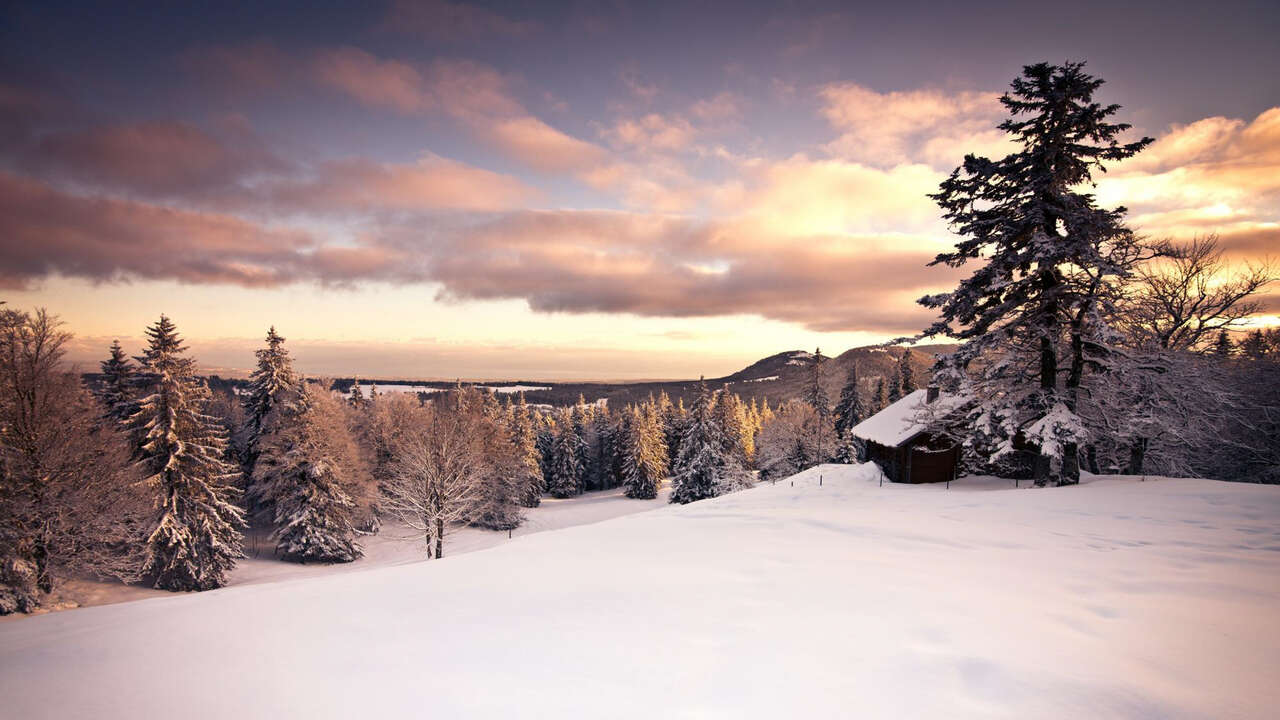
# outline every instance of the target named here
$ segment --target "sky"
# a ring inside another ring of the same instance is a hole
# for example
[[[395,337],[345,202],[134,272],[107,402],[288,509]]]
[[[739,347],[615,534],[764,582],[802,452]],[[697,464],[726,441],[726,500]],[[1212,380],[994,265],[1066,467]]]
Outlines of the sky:
[[[1105,82],[1099,99],[1123,105],[1116,117],[1157,142],[1096,179],[1099,203],[1129,208],[1129,224],[1144,235],[1182,239],[1217,232],[1236,266],[1280,254],[1280,9],[1275,2],[1070,3],[914,3],[519,2],[217,3],[65,3],[6,3],[0,14],[0,299],[20,308],[48,307],[76,334],[68,357],[89,368],[114,338],[138,353],[144,328],[164,312],[174,320],[205,369],[230,375],[247,371],[268,327],[275,325],[307,374],[388,378],[637,379],[725,375],[773,352],[819,346],[829,353],[917,332],[932,318],[914,299],[953,286],[962,271],[926,265],[955,241],[928,195],[967,152],[996,157],[1013,149],[995,128],[1003,117],[998,97],[1026,63],[1080,60]],[[1280,289],[1271,290],[1259,322],[1280,322]]]

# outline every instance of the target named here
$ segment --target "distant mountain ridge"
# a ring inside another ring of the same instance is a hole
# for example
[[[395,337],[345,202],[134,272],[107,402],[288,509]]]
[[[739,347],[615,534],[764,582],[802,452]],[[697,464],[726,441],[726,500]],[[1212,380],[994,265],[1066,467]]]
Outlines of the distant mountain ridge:
[[[801,350],[790,350],[763,358],[728,376],[705,379],[710,388],[726,386],[745,400],[768,401],[772,405],[801,398],[809,376],[813,353]],[[580,396],[591,402],[604,398],[614,407],[641,402],[649,396],[665,392],[675,401],[682,397],[688,404],[696,392],[697,380],[613,383],[576,382],[568,383],[513,380],[479,383],[488,386],[537,385],[546,389],[524,393],[528,403],[568,406]],[[856,364],[859,370],[860,384],[864,392],[870,392],[878,378],[891,376],[894,368],[907,349],[902,347],[865,346],[848,350],[824,362],[823,384],[833,402],[839,395],[851,368]],[[926,385],[936,355],[954,350],[958,346],[951,344],[936,344],[912,347],[913,365],[918,384]],[[376,385],[411,385],[445,388],[455,386],[453,381],[377,380]],[[348,391],[354,378],[335,379],[334,388],[342,392]]]

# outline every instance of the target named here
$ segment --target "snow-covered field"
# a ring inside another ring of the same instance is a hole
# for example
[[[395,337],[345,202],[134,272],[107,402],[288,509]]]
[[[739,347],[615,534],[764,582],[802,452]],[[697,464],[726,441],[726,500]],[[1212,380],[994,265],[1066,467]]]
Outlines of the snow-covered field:
[[[1280,704],[1280,488],[1195,480],[1107,478],[1064,489],[1012,489],[994,479],[964,479],[950,487],[879,485],[872,467],[822,466],[787,480],[713,500],[515,538],[483,551],[290,582],[247,583],[217,591],[83,609],[0,623],[0,715],[7,718],[514,717],[1268,718]]]

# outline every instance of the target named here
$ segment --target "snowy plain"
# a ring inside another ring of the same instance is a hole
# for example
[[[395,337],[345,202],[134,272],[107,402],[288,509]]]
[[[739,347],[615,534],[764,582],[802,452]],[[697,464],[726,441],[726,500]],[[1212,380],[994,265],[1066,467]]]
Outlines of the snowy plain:
[[[827,466],[721,498],[515,538],[483,551],[295,581],[247,583],[201,594],[176,595],[0,622],[0,715],[17,718],[500,717],[1268,718],[1280,704],[1280,488],[1199,480],[1092,477],[1078,487],[1021,490],[991,478],[964,478],[950,487],[880,484],[873,466]]]

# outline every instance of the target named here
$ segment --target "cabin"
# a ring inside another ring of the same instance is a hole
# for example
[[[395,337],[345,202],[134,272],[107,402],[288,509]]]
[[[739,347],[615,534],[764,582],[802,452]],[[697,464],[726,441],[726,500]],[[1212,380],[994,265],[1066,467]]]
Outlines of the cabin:
[[[962,398],[954,395],[941,396],[936,386],[912,392],[852,428],[852,434],[866,443],[866,460],[876,463],[890,481],[904,483],[925,483],[948,482],[956,477],[960,460],[960,447],[949,438],[936,436],[928,431],[929,419],[937,417],[945,417],[963,406]]]

